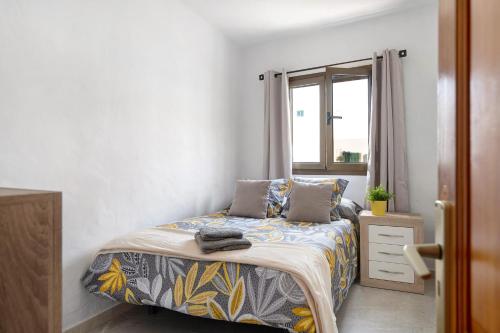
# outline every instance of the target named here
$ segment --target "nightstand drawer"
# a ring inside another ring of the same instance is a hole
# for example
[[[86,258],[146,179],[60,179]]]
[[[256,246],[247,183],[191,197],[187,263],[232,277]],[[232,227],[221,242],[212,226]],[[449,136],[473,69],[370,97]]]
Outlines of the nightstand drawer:
[[[396,263],[407,264],[407,262],[403,254],[403,245],[394,245],[375,243],[369,243],[369,260],[381,261],[388,262]]]
[[[374,261],[369,260],[369,278],[376,279],[393,281],[409,283],[414,283],[414,273],[412,269],[409,265],[384,262]]]
[[[378,225],[368,225],[369,233],[369,242],[389,244],[405,245],[414,243],[413,238],[413,228],[401,227],[386,226]]]

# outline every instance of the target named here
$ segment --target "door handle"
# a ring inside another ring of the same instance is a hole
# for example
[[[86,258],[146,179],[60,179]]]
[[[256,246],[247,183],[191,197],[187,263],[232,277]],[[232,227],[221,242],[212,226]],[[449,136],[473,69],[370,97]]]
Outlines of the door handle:
[[[405,245],[403,248],[403,252],[405,257],[414,270],[417,275],[424,279],[429,279],[432,275],[425,263],[422,257],[425,257],[437,259],[442,259],[442,248],[440,244],[417,244],[415,245]]]

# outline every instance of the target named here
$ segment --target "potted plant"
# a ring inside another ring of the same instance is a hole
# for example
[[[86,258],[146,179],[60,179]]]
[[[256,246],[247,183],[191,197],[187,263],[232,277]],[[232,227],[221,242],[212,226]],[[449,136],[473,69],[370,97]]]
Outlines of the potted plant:
[[[370,201],[372,214],[378,216],[384,216],[387,210],[387,201],[393,197],[393,193],[387,192],[383,186],[379,185],[379,186],[369,189],[367,196],[368,201]]]

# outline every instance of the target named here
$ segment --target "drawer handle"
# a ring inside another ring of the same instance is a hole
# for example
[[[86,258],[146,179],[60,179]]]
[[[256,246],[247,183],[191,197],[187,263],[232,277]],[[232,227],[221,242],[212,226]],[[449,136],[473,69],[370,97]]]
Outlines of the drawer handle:
[[[387,255],[392,256],[403,256],[403,254],[395,253],[391,253],[382,251],[378,251],[379,254]]]
[[[379,271],[383,273],[394,274],[398,275],[399,274],[405,274],[402,272],[398,272],[390,271],[382,269],[379,269]]]
[[[384,234],[386,233],[378,233],[378,236],[388,237],[403,238],[405,237],[402,235]]]

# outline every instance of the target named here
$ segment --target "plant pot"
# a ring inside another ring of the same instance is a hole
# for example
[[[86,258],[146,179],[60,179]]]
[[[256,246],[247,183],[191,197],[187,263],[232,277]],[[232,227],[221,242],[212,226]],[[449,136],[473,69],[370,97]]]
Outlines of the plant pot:
[[[387,210],[387,201],[371,201],[371,210],[373,215],[378,216],[384,216]]]

